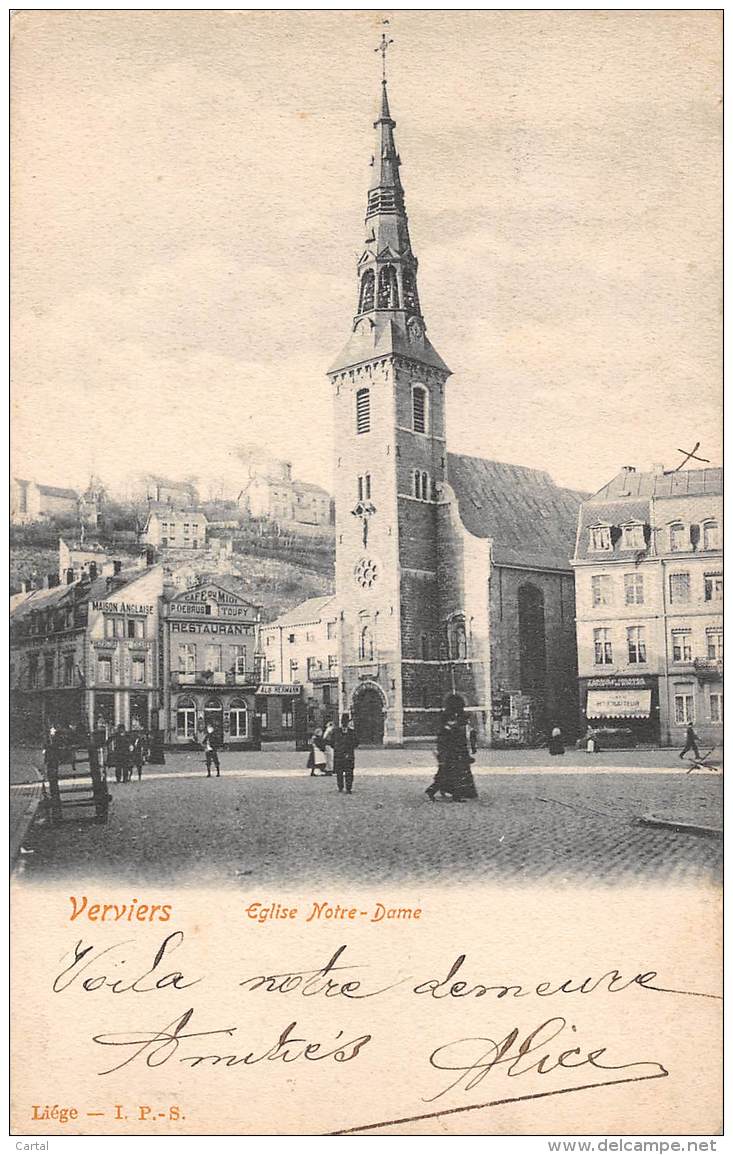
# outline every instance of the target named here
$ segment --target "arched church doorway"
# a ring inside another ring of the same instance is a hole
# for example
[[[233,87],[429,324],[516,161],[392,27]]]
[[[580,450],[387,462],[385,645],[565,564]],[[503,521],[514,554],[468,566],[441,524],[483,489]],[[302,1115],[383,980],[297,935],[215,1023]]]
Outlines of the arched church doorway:
[[[384,734],[384,703],[383,696],[375,686],[365,686],[357,690],[354,695],[352,710],[356,735],[360,745],[382,745]]]

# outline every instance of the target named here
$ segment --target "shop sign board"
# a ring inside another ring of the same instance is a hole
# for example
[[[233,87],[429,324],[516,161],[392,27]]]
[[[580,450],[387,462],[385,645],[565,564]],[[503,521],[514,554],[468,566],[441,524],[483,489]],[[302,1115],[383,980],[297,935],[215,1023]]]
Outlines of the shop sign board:
[[[651,689],[619,689],[589,690],[587,696],[587,703],[586,714],[588,718],[649,718],[651,706]]]

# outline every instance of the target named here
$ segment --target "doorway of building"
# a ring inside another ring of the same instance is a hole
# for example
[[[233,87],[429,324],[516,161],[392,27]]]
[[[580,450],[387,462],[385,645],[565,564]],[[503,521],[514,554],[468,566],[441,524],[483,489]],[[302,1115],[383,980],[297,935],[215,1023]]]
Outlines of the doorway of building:
[[[355,731],[360,745],[382,745],[384,734],[384,707],[382,695],[375,687],[366,687],[356,692],[353,701],[353,714]]]
[[[212,725],[215,737],[218,743],[223,743],[223,707],[220,699],[212,697],[206,700],[204,707],[204,728]]]

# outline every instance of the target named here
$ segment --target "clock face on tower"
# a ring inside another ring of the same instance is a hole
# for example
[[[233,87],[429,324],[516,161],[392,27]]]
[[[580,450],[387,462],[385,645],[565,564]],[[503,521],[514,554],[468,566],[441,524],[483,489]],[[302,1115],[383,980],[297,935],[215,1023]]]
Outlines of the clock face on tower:
[[[377,564],[374,560],[365,557],[359,560],[356,565],[354,571],[355,578],[358,584],[364,589],[371,589],[376,582],[378,575],[378,568]]]

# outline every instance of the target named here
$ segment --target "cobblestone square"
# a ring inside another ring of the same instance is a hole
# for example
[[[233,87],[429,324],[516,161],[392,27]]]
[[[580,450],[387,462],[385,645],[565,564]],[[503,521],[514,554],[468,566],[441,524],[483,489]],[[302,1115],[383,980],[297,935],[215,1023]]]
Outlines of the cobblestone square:
[[[36,824],[25,843],[35,853],[23,856],[20,868],[25,880],[102,879],[138,886],[164,883],[239,886],[332,886],[339,883],[373,887],[400,882],[426,885],[470,881],[528,884],[545,879],[557,886],[600,883],[717,883],[721,872],[722,840],[708,833],[640,825],[637,819],[651,815],[710,828],[720,827],[722,773],[686,772],[673,750],[637,758],[657,765],[635,766],[633,754],[607,756],[605,763],[589,765],[576,755],[549,767],[546,751],[529,752],[527,765],[489,751],[480,752],[476,773],[479,801],[458,806],[445,799],[430,803],[423,792],[433,773],[430,751],[363,751],[352,796],[339,794],[333,777],[310,777],[302,767],[303,756],[290,751],[224,755],[222,777],[206,778],[199,753],[169,755],[165,767],[145,767],[142,783],[109,784],[113,797],[108,825],[73,820],[56,827]]]

